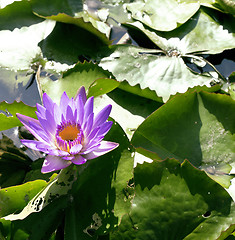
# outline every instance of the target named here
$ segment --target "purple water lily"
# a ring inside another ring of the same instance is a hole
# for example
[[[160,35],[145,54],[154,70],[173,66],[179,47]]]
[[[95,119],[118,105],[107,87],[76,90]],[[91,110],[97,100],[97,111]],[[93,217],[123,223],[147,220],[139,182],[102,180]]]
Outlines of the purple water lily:
[[[96,158],[116,148],[120,144],[102,140],[112,126],[112,122],[107,120],[111,110],[111,104],[103,108],[95,117],[93,111],[93,106],[94,96],[87,99],[84,87],[81,87],[76,97],[70,99],[65,92],[62,94],[59,106],[51,100],[51,99],[45,92],[43,96],[43,106],[37,103],[37,113],[38,120],[17,113],[17,116],[27,129],[34,135],[37,140],[20,140],[23,144],[32,149],[44,152],[44,153],[48,154],[43,164],[41,171],[45,173],[65,168],[73,163],[77,165],[84,164],[87,160]]]

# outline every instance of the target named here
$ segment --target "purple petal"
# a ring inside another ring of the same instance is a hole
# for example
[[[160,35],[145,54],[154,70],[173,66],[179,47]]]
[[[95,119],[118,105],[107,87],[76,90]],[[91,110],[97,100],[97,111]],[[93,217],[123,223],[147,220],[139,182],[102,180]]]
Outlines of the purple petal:
[[[87,143],[96,137],[100,129],[100,127],[96,127],[98,128],[93,129],[87,137],[86,141],[87,140],[86,144]]]
[[[86,151],[92,147],[98,144],[103,140],[104,136],[97,136],[95,137],[86,144],[86,146],[84,143],[84,147],[83,151]]]
[[[93,128],[95,128],[100,125],[104,123],[108,118],[111,111],[112,106],[110,105],[108,105],[97,114],[94,119],[94,123]]]
[[[81,151],[82,154],[87,154],[97,149],[98,149],[98,147],[102,144],[98,143],[94,143],[90,146],[89,147],[89,148],[84,149],[86,150]]]
[[[29,148],[31,148],[31,149],[43,152],[47,154],[58,156],[66,156],[71,155],[68,152],[57,149],[55,149],[55,146],[52,146],[43,142],[41,142],[34,140],[28,140],[24,139],[20,142]]]
[[[44,161],[41,171],[42,173],[46,173],[58,170],[63,169],[70,165],[72,163],[69,161],[63,160],[62,158],[55,156],[48,155]]]
[[[101,135],[105,136],[112,126],[113,122],[109,121],[110,122],[106,122],[101,125],[97,135]]]
[[[94,113],[93,113],[91,114],[90,114],[85,124],[84,123],[83,131],[87,134],[85,135],[89,135],[92,129],[93,123]]]
[[[74,121],[77,122],[78,116],[78,109],[75,109],[74,114]]]
[[[27,116],[21,115],[23,114],[16,113],[16,115],[21,122],[36,138],[40,141],[50,142],[50,138],[49,137],[45,132],[41,126],[39,121],[35,119],[31,118]]]
[[[34,150],[41,151],[48,154],[52,147],[49,145],[43,142],[38,141],[34,140],[29,140],[23,139],[22,141],[21,139],[21,143],[28,147],[29,148],[33,149]]]
[[[73,113],[74,114],[76,107],[77,109],[76,103],[73,97],[69,100],[68,107],[69,105]]]
[[[57,104],[55,104],[54,107],[54,118],[57,125],[61,124],[61,110]]]
[[[76,100],[77,98],[80,94],[83,104],[84,105],[85,104],[87,100],[85,88],[83,85],[81,88],[80,86],[80,88],[77,92],[76,96],[75,97]]]
[[[72,160],[71,160],[74,164],[79,165],[83,164],[87,161],[84,157],[80,155],[76,155],[74,159]]]
[[[37,109],[39,114],[44,118],[45,118],[46,108],[43,106],[37,103],[36,102]]]
[[[82,144],[79,144],[72,146],[70,150],[70,153],[76,155],[74,154],[78,154],[81,150],[82,148]]]
[[[67,152],[62,150],[56,149],[55,148],[53,149],[48,150],[48,154],[58,156],[65,157],[63,156],[67,156],[71,155]]]
[[[76,157],[74,155],[70,155],[68,156],[63,157],[61,158],[67,161],[70,161],[74,159]]]
[[[57,125],[55,121],[54,117],[51,112],[51,111],[46,110],[45,117],[46,118],[41,117],[43,116],[39,114],[41,113],[36,112],[37,116],[42,127],[48,134],[50,134],[54,135],[56,131],[56,127]]]
[[[41,125],[39,125],[34,122],[30,121],[29,123],[32,130],[33,129],[37,134],[37,135],[41,137],[42,141],[44,141],[48,143],[51,143],[52,141],[52,137],[51,135],[46,133],[44,129],[43,129]],[[39,137],[38,140],[40,140]]]
[[[73,111],[72,110],[71,106],[68,105],[66,112],[66,120],[69,121],[73,121],[74,119]]]
[[[82,125],[84,116],[84,106],[83,101],[81,95],[78,95],[76,102],[77,108],[77,112],[78,110],[77,114],[78,118],[77,120],[80,124],[81,125]]]
[[[64,114],[66,113],[66,111],[68,104],[70,100],[66,93],[67,92],[64,92],[61,97],[60,101],[60,105],[61,113]]]
[[[93,113],[94,98],[95,97],[90,97],[87,101],[84,106],[84,119],[86,119],[90,116],[89,115]]]
[[[102,141],[99,147],[95,150],[94,151],[84,155],[85,158],[89,160],[90,159],[96,158],[107,153],[116,148],[120,145],[117,143],[105,141]]]
[[[54,103],[50,97],[45,93],[43,95],[43,103],[44,107],[48,110],[53,110],[53,107]]]

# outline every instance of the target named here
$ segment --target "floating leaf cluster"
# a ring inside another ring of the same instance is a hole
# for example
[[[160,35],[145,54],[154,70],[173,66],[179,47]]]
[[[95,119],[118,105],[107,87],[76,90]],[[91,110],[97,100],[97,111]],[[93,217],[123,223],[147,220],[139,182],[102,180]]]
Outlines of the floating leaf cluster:
[[[187,240],[206,239],[210,240],[235,239],[235,96],[235,24],[235,5],[233,0],[201,0],[195,1],[177,0],[99,0],[30,0],[14,1],[0,1],[0,209],[0,239],[34,240],[47,239],[83,240],[90,239],[104,240],[135,239],[170,239]],[[46,93],[58,106],[63,92],[70,98],[76,98],[76,92],[83,85],[88,98],[94,97],[94,113],[96,114],[107,105],[113,105],[108,121],[113,122],[111,130],[104,136],[104,141],[119,143],[119,148],[80,165],[72,164],[61,170],[44,174],[40,171],[47,154],[24,147],[20,140],[27,139],[34,143],[35,137],[21,124],[16,115],[24,115],[36,119],[36,104],[42,105],[42,96]]]

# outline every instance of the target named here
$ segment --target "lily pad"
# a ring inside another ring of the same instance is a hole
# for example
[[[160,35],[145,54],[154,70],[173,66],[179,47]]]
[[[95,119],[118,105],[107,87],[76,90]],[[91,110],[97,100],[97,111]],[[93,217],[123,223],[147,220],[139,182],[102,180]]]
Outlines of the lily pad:
[[[5,112],[5,114],[1,112],[0,115],[1,124],[0,127],[0,131],[6,130],[17,126],[22,126],[21,122],[20,122],[16,116],[16,113],[18,113],[29,116],[29,117],[36,118],[36,113],[35,115],[36,107],[31,107],[27,105],[26,105],[22,102],[16,102],[16,101],[10,104],[6,102],[1,102],[0,105],[0,110],[4,112]]]
[[[120,46],[112,47],[112,51],[109,56],[102,59],[99,65],[106,70],[110,71],[116,78],[120,82],[125,80],[132,86],[139,84],[141,89],[148,88],[155,91],[158,97],[162,97],[165,103],[171,95],[175,95],[177,93],[183,93],[195,86],[201,86],[205,85],[209,87],[212,80],[212,77],[202,75],[193,73],[185,64],[182,58],[175,56],[159,56],[155,55],[156,51],[127,45]]]
[[[37,212],[39,212],[48,205],[60,197],[66,195],[70,189],[71,189],[72,185],[77,178],[77,171],[76,169],[72,169],[73,165],[62,170],[60,174],[57,176],[50,182],[32,199],[30,201],[20,213],[16,214],[11,214],[4,217],[5,220],[10,220],[12,221],[17,220],[21,220],[26,218],[31,214]]]
[[[96,97],[107,93],[110,92],[119,86],[120,83],[117,81],[113,79],[107,78],[100,78],[96,80],[89,86],[88,92],[88,96],[86,97],[90,97],[92,96]]]
[[[93,84],[95,80],[102,79],[104,80],[99,80],[108,83],[111,75],[108,71],[105,71],[100,67],[96,64],[94,64],[91,62],[86,62],[82,63],[78,63],[72,68],[63,73],[63,74],[62,78],[56,81],[52,81],[52,80],[46,77],[41,78],[40,83],[41,81],[42,90],[46,92],[53,100],[58,102],[59,103],[61,95],[65,90],[66,92],[70,98],[75,96],[78,90],[81,86],[83,86],[87,89]]]
[[[23,220],[17,220],[11,223],[11,235],[13,239],[26,240],[24,239],[30,238],[35,240],[48,239],[54,240],[54,238],[50,236],[55,232],[63,220],[64,214],[64,208],[66,208],[69,196],[65,195],[53,201],[46,207],[42,211],[35,213],[30,214],[28,217]]]
[[[40,180],[34,180],[36,181],[28,182],[26,183],[21,185],[4,188],[0,190],[0,196],[1,200],[0,207],[1,211],[0,212],[0,216],[2,217],[21,210],[25,207],[28,203],[41,189],[47,185],[46,181]]]
[[[103,107],[107,106],[107,104],[112,104],[112,110],[110,116],[118,122],[123,129],[127,135],[130,140],[134,133],[137,128],[144,120],[147,117],[158,108],[163,104],[161,102],[157,102],[147,98],[139,96],[123,90],[116,88],[111,92],[107,94],[95,98],[95,111],[97,112]]]
[[[36,24],[31,25],[27,27],[25,26],[19,29],[15,28],[13,31],[5,30],[0,31],[0,66],[6,68],[14,70],[27,70],[31,69],[31,64],[40,56],[41,52],[39,46],[38,48],[38,43],[49,35],[55,26],[55,22],[50,20],[46,20]]]
[[[176,96],[156,111],[142,123],[133,136],[132,143],[136,148],[140,147],[155,153],[162,159],[169,157],[173,157],[181,161],[187,159],[196,167],[209,167],[213,166],[218,167],[222,164],[230,164],[234,162],[235,156],[235,145],[234,136],[235,130],[234,126],[235,102],[231,97],[226,95],[202,92],[190,92]]]
[[[85,4],[81,1],[73,1],[75,0],[69,1],[62,0],[56,1],[38,0],[31,1],[33,11],[38,15],[42,17],[60,22],[77,25],[77,26],[86,30],[98,37],[101,41],[107,44],[109,43],[108,37],[110,33],[111,28],[104,22],[95,15],[93,16],[89,14],[89,9],[85,8]],[[48,4],[51,6],[48,8]]]
[[[83,60],[83,58],[91,58],[95,56],[97,51],[106,46],[102,41],[93,34],[86,30],[80,27],[78,27],[72,24],[68,24],[57,22],[55,27],[51,34],[46,38],[42,41],[41,41],[39,45],[43,54],[43,56],[49,60],[53,60],[57,62],[65,63],[70,65],[76,63],[79,59]]]
[[[128,24],[137,28],[143,32],[159,47],[163,50],[167,52],[174,50],[178,51],[179,55],[184,55],[195,52],[202,52],[211,54],[215,54],[220,53],[227,49],[231,49],[235,47],[235,28],[233,24],[231,24],[234,20],[234,18],[225,14],[219,13],[213,10],[205,9],[200,9],[193,17],[180,27],[172,31],[168,32],[158,32],[144,26],[141,22],[136,22]],[[213,20],[216,18],[218,21]]]
[[[20,28],[24,26],[30,26],[38,23],[44,21],[44,19],[37,17],[32,11],[31,6],[29,1],[16,1],[8,5],[4,8],[0,9],[0,30],[13,30],[16,28]]]
[[[234,15],[235,15],[235,2],[232,0],[213,0],[215,1],[207,0],[200,0],[201,4],[206,6],[209,7],[216,9],[220,11]]]
[[[235,207],[226,191],[219,185],[212,180],[202,171],[196,169],[186,160],[181,166],[179,162],[173,159],[168,159],[161,162],[146,163],[137,165],[134,172],[135,190],[135,196],[132,202],[132,207],[130,213],[123,218],[118,230],[112,234],[110,239],[157,239],[205,239],[211,240],[218,239],[225,239],[234,229]],[[219,238],[222,234],[224,238]]]
[[[150,1],[137,0],[135,1],[124,5],[127,10],[131,12],[131,15],[133,19],[140,21],[151,28],[156,30],[163,31],[170,31],[176,28],[184,23],[192,17],[198,10],[201,5],[197,2],[184,2],[172,0]]]

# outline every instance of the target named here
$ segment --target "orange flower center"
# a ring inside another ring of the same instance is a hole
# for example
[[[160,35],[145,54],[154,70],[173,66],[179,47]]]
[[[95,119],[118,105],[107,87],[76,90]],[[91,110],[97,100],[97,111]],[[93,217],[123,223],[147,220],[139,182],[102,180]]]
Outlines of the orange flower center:
[[[77,137],[80,132],[76,125],[75,126],[73,125],[70,125],[66,126],[60,133],[59,131],[59,136],[60,136],[62,140],[69,141],[74,141]]]
[[[77,144],[83,144],[83,139],[84,137],[83,132],[80,125],[78,123],[74,123],[69,121],[68,122],[64,122],[57,126],[56,139],[56,143],[58,147],[58,148],[64,151],[70,152],[71,147]]]

